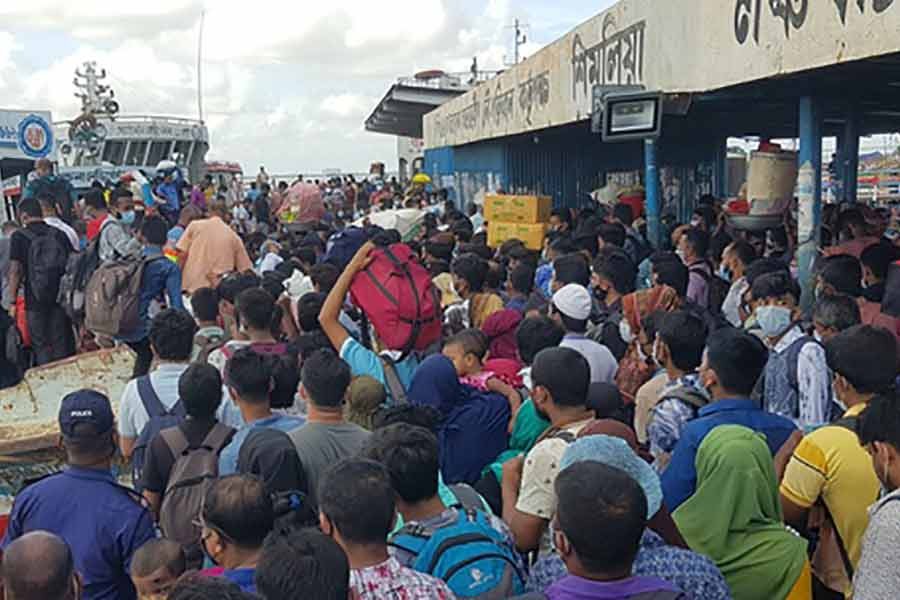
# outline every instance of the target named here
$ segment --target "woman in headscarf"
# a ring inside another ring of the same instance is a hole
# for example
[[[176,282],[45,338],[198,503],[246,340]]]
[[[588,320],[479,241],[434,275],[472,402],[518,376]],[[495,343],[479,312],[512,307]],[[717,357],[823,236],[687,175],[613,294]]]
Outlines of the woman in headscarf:
[[[685,548],[668,544],[658,535],[648,528],[644,531],[632,570],[632,575],[655,577],[671,583],[683,591],[687,600],[730,600],[731,596],[724,578],[711,560]],[[661,483],[657,474],[645,461],[636,455],[632,447],[624,438],[633,437],[633,432],[617,421],[603,420],[588,425],[593,434],[582,435],[568,446],[560,462],[561,469],[581,461],[595,461],[623,471],[639,484],[647,501],[647,517],[651,518],[662,510],[663,503]],[[529,591],[543,592],[554,583],[566,575],[566,568],[561,558],[555,553],[539,560],[533,568],[527,586]]]
[[[522,313],[508,308],[494,313],[486,319],[481,328],[482,332],[487,336],[489,343],[489,352],[488,357],[483,366],[485,371],[492,372],[508,384],[518,388],[522,386],[522,381],[519,372],[523,366],[517,353],[516,331],[522,320]]]
[[[762,437],[748,428],[732,425],[724,425],[716,428],[706,436],[699,448],[696,459],[697,485],[695,493],[676,510],[673,516],[682,534],[692,548],[712,558],[722,571],[736,600],[751,600],[761,598],[776,600],[809,600],[811,596],[811,580],[806,541],[785,528],[771,453]]]
[[[505,398],[496,394],[479,392],[460,383],[452,360],[442,355],[433,355],[421,363],[414,373],[408,394],[409,402],[415,406],[430,406],[439,412],[443,420],[438,430],[441,472],[446,483],[451,484],[460,482],[473,483],[479,479],[483,468],[507,447],[507,429],[510,416],[510,407]]]

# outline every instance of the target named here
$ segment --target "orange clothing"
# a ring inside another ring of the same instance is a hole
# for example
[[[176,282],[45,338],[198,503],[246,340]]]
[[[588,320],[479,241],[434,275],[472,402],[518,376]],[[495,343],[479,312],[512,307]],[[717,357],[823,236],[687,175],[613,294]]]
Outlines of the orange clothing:
[[[252,269],[252,264],[240,237],[218,217],[214,216],[208,219],[193,221],[184,232],[176,247],[179,252],[187,256],[183,266],[183,289],[190,293],[200,288],[214,286],[224,274]]]
[[[898,331],[898,319],[890,316],[882,312],[880,304],[868,301],[863,298],[859,298],[858,303],[860,310],[862,324],[881,327],[887,329],[893,333],[900,344],[900,331]]]
[[[879,242],[878,238],[866,236],[848,241],[841,244],[823,249],[822,254],[827,257],[839,255],[851,255],[858,259],[866,248]]]

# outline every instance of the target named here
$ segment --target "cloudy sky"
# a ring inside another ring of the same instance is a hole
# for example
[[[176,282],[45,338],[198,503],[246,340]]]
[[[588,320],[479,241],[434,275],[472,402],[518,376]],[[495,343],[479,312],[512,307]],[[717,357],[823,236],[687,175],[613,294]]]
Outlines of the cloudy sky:
[[[72,84],[74,68],[89,59],[105,67],[124,113],[196,116],[196,53],[200,13],[205,8],[203,88],[205,115],[212,137],[209,159],[238,160],[249,174],[263,164],[273,173],[311,172],[327,168],[363,171],[373,159],[396,164],[395,138],[364,132],[363,122],[395,78],[431,68],[466,72],[474,55],[483,69],[497,69],[512,55],[512,21],[516,16],[530,25],[524,55],[556,39],[577,24],[612,4],[612,0],[379,0],[117,0],[1,0],[0,9],[0,107],[50,110],[57,121],[74,117],[80,108]]]

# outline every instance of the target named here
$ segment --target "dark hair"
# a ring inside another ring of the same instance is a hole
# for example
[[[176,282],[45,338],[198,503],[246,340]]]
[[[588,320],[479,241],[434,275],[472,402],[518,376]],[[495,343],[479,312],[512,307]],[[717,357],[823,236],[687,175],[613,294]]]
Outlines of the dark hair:
[[[875,278],[882,280],[886,278],[890,264],[899,258],[897,248],[890,244],[879,243],[871,245],[864,249],[860,256],[860,260],[863,266],[869,268]]]
[[[43,215],[40,204],[36,198],[30,197],[21,200],[17,207],[17,212],[32,218],[41,218]]]
[[[190,359],[193,349],[194,336],[197,331],[197,324],[188,312],[176,309],[166,309],[155,316],[151,322],[149,334],[149,338],[151,345],[160,359],[171,361],[186,361]]]
[[[533,291],[535,274],[535,269],[527,263],[521,263],[512,270],[509,275],[509,280],[513,290],[526,296],[530,295]]]
[[[519,357],[526,365],[532,364],[537,354],[546,348],[557,347],[566,333],[558,324],[547,316],[541,316],[524,319],[519,325],[516,331],[516,340]]]
[[[765,275],[773,273],[783,273],[789,276],[790,273],[785,263],[777,259],[766,257],[755,260],[747,267],[745,275],[748,285],[752,287],[757,279]]]
[[[590,268],[584,256],[580,254],[568,254],[556,258],[553,263],[553,278],[558,284],[563,285],[574,283],[584,286],[586,288],[590,286]]]
[[[859,394],[881,393],[894,388],[898,368],[896,340],[893,333],[883,328],[869,325],[857,325],[839,333],[828,341],[825,346],[828,365],[834,373],[845,377]]]
[[[708,333],[707,325],[702,318],[687,310],[677,310],[665,314],[655,323],[658,337],[668,347],[673,364],[679,369],[689,372],[696,370],[701,363]]]
[[[753,300],[763,300],[769,298],[775,298],[790,294],[797,301],[799,301],[800,295],[799,287],[796,282],[791,277],[789,273],[785,271],[778,271],[780,272],[768,273],[757,278],[752,285],[751,290]]]
[[[741,239],[736,239],[730,243],[731,248],[730,253],[734,255],[745,267],[749,267],[758,258],[755,250],[752,244],[745,240]]]
[[[202,516],[205,524],[223,535],[230,541],[244,548],[255,548],[261,546],[265,538],[273,528],[275,519],[272,500],[263,483],[259,478],[251,475],[229,475],[213,481],[204,498]]]
[[[310,246],[300,246],[293,249],[292,253],[294,258],[307,265],[313,265],[316,261],[316,253],[314,248]]]
[[[404,502],[413,504],[428,500],[436,496],[438,492],[439,450],[437,437],[427,428],[398,423],[374,431],[361,451],[361,456],[381,463],[389,472],[393,489]]]
[[[300,297],[297,301],[297,311],[298,325],[303,332],[309,332],[322,329],[318,318],[327,296],[323,293],[309,292]]]
[[[855,298],[861,295],[862,268],[858,259],[849,255],[838,255],[825,258],[817,275],[826,283],[832,286],[836,292],[848,295]]]
[[[709,250],[710,238],[707,232],[695,227],[692,227],[685,230],[682,236],[698,258],[705,258],[708,251]]]
[[[592,573],[610,573],[629,570],[636,556],[647,520],[648,503],[642,487],[625,472],[595,461],[575,462],[557,475],[554,486],[557,498],[556,520],[586,570]]]
[[[243,592],[238,585],[223,577],[210,577],[196,573],[192,573],[179,579],[168,593],[167,600],[258,600],[258,597],[252,594]]]
[[[620,223],[603,223],[597,227],[597,237],[603,239],[604,243],[613,245],[624,249],[626,238],[626,231],[624,226]]]
[[[183,574],[187,569],[185,552],[180,544],[172,540],[163,538],[158,538],[147,541],[134,552],[130,565],[130,575],[140,577],[147,577],[161,568],[165,568],[170,575],[177,578]]]
[[[609,282],[618,293],[623,295],[630,293],[634,290],[637,271],[631,259],[623,252],[616,251],[598,256],[594,261],[593,265],[593,269],[596,274]]]
[[[163,218],[156,216],[150,216],[143,219],[140,230],[143,237],[149,244],[160,246],[164,245],[167,240],[168,224]]]
[[[365,544],[384,544],[394,524],[395,508],[394,493],[388,473],[384,466],[374,461],[360,458],[350,458],[334,464],[322,474],[317,493],[320,512],[326,516],[343,538],[352,543]]]
[[[185,412],[190,416],[196,418],[213,418],[221,402],[222,386],[222,380],[218,369],[207,363],[196,363],[189,366],[182,374],[179,379],[178,388],[179,397],[184,406]]]
[[[473,354],[479,361],[483,360],[487,353],[489,345],[488,337],[479,329],[471,328],[462,331],[451,337],[445,341],[444,346],[459,345],[463,350],[464,354]]]
[[[629,204],[619,202],[613,208],[613,216],[620,221],[626,226],[631,226],[636,217],[632,208]]]
[[[752,393],[757,381],[762,374],[768,359],[768,350],[759,338],[747,332],[733,328],[722,328],[712,333],[707,340],[707,361],[710,369],[716,373],[721,387],[726,391],[748,397]]]
[[[680,298],[686,297],[689,280],[689,269],[674,253],[658,253],[651,258],[652,270],[655,273],[658,284],[666,285],[673,288]]]
[[[839,332],[861,323],[861,315],[858,303],[855,299],[843,294],[827,294],[818,298],[813,310],[813,320]]]
[[[543,387],[549,391],[555,405],[573,407],[586,406],[591,376],[589,364],[582,354],[570,348],[563,347],[545,348],[538,353],[534,360],[531,374],[534,388]]]
[[[477,293],[482,291],[488,270],[488,263],[480,257],[471,253],[466,254],[462,254],[453,261],[451,268],[453,275],[467,282],[471,292]]]
[[[231,304],[235,304],[237,296],[242,292],[248,289],[259,287],[261,281],[260,277],[250,270],[246,272],[230,274],[221,280],[216,289],[217,294],[220,300],[223,300]]]
[[[551,216],[556,216],[563,222],[569,225],[570,230],[573,224],[571,211],[566,208],[558,207],[551,210]]]
[[[894,389],[878,395],[869,402],[857,421],[857,434],[860,445],[864,446],[877,442],[890,443],[895,449],[900,450],[900,399]]]
[[[573,254],[579,250],[568,233],[552,232],[550,233],[556,233],[556,237],[550,242],[550,250],[559,255]],[[548,233],[548,238],[551,236]]]
[[[427,263],[427,268],[428,266],[430,276],[433,278],[438,276],[444,273],[450,273],[450,265],[448,261],[440,259],[434,259]]]
[[[285,531],[274,531],[265,539],[256,568],[254,578],[258,592],[270,600],[283,599],[314,598],[318,600],[347,600],[349,593],[349,564],[345,553],[335,541],[314,528],[307,528]]]
[[[275,316],[275,301],[269,292],[259,287],[255,287],[243,291],[236,298],[235,307],[239,323],[257,330],[266,331],[270,330]]]
[[[424,248],[426,252],[434,258],[444,260],[448,262],[452,260],[453,249],[455,244],[429,240],[425,242]]]
[[[399,423],[422,427],[436,433],[443,420],[442,414],[435,408],[423,405],[401,405],[380,408],[372,415],[372,429],[375,430]]]
[[[861,211],[856,208],[850,208],[839,213],[837,220],[837,229],[838,233],[845,232],[851,227],[860,227],[865,228],[867,225],[866,221]]]
[[[318,287],[320,292],[327,294],[331,291],[340,276],[341,271],[335,266],[329,263],[320,263],[311,267],[308,274],[313,284]]]
[[[95,188],[91,188],[86,192],[84,197],[86,206],[96,209],[104,210],[108,209],[105,199],[101,190]]]
[[[195,318],[199,321],[209,322],[215,321],[219,315],[218,304],[219,299],[217,292],[212,288],[205,287],[195,290],[190,299],[191,305]]]
[[[239,393],[245,401],[260,403],[269,403],[273,380],[273,366],[271,358],[258,353],[248,346],[236,351],[227,362],[225,369],[225,383]]]
[[[346,392],[351,380],[351,369],[333,350],[322,349],[313,353],[303,361],[301,376],[302,384],[313,404],[319,407],[328,408],[340,408],[343,403]]]
[[[471,242],[473,235],[473,227],[471,221],[466,217],[463,216],[459,218],[451,225],[450,230],[460,243],[467,243]]]

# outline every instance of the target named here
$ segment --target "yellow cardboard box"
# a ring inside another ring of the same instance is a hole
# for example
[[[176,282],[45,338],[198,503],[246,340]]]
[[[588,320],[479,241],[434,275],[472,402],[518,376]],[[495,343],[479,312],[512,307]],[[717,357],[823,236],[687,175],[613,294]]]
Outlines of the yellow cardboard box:
[[[525,223],[533,224],[549,222],[553,204],[552,198],[547,196],[495,195],[489,195],[485,197],[484,216],[488,222]]]
[[[495,248],[500,246],[504,242],[511,239],[518,239],[524,242],[527,248],[540,251],[543,247],[544,238],[549,227],[546,223],[529,224],[492,221],[488,225],[488,245]]]

